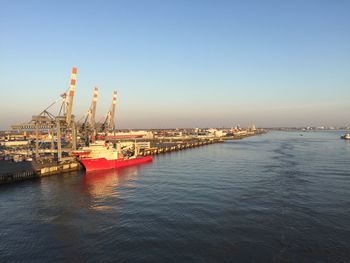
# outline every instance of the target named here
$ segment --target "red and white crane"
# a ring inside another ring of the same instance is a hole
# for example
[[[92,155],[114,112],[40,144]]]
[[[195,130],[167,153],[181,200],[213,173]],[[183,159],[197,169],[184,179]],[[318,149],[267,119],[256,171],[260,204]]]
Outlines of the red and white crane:
[[[117,100],[117,91],[114,91],[113,93],[112,102],[112,106],[110,110],[109,110],[105,119],[105,120],[101,126],[101,132],[107,134],[109,130],[110,131],[115,129],[115,116]]]
[[[69,96],[67,101],[66,112],[66,122],[68,126],[71,124],[72,116],[72,109],[74,96],[75,90],[76,80],[77,68],[73,66],[71,74],[71,78],[69,92]]]
[[[98,95],[98,87],[95,87],[93,92],[93,96],[92,100],[91,105],[86,115],[85,119],[80,128],[80,131],[83,135],[84,133],[85,140],[85,144],[88,145],[89,143],[90,137],[91,135],[93,139],[96,135],[95,118],[97,101]]]
[[[98,87],[95,87],[93,91],[93,97],[90,108],[89,109],[87,113],[83,124],[82,125],[82,130],[84,130],[86,128],[90,129],[94,129],[95,127],[95,121],[96,107],[98,95],[99,91],[98,92]]]

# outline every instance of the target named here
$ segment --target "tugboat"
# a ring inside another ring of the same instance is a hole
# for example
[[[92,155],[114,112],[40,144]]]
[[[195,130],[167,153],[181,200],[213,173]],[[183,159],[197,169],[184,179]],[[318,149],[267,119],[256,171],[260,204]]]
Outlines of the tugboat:
[[[84,147],[80,150],[74,151],[72,153],[79,161],[83,166],[87,172],[95,171],[100,170],[115,169],[123,167],[135,165],[152,161],[152,156],[138,156],[138,149],[135,143],[134,148],[134,155],[130,156],[127,154],[123,154],[121,148],[119,144],[117,144],[117,149],[113,147],[113,143],[101,141],[96,141],[95,143],[91,143],[89,147]]]
[[[347,133],[343,135],[342,134],[341,139],[350,140],[350,133]]]

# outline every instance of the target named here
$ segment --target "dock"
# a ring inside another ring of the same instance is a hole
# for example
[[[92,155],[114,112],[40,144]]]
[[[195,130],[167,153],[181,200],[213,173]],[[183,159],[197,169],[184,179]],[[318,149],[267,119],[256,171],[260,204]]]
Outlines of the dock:
[[[188,149],[215,143],[220,143],[225,142],[221,139],[214,138],[216,139],[202,140],[189,140],[185,141],[181,140],[179,141],[175,141],[175,142],[171,140],[168,141],[154,142],[151,143],[151,148],[145,149],[141,149],[139,155],[144,156],[161,154],[166,153]]]
[[[76,159],[72,158],[66,158],[66,160],[59,162],[49,158],[45,159],[41,159],[32,161],[15,162],[5,161],[0,161],[1,170],[0,173],[0,185],[24,181],[25,180],[30,180],[48,176],[61,174],[66,172],[82,170],[82,167]],[[198,140],[180,140],[176,141],[172,140],[152,140],[150,143],[150,148],[141,149],[139,152],[139,156],[145,156],[162,154],[179,151],[211,144],[225,142],[221,139],[213,138],[214,139]]]
[[[3,184],[18,182],[31,179],[36,179],[52,175],[60,174],[66,172],[80,170],[82,166],[75,160],[67,160],[69,161],[59,163],[56,161],[45,159],[44,160],[34,161],[29,162],[25,161],[16,163],[8,161],[0,161],[1,168],[0,179],[0,185]]]

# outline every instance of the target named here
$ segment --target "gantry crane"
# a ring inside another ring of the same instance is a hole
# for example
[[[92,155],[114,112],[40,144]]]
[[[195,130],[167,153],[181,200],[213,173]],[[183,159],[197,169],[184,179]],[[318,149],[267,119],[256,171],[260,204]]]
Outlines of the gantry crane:
[[[95,120],[96,107],[98,95],[98,87],[95,87],[93,93],[93,97],[91,105],[86,115],[85,119],[80,128],[80,131],[83,135],[84,133],[86,147],[87,146],[88,146],[90,138],[91,135],[93,139],[94,139],[96,135]]]
[[[68,99],[65,92],[62,96],[63,100],[59,114],[55,119],[56,128],[57,144],[57,151],[58,159],[61,160],[62,158],[62,150],[68,150],[66,151],[76,150],[76,139],[77,135],[76,124],[74,120],[74,115],[72,115],[72,110],[75,90],[77,69],[76,67],[73,67],[71,73],[71,77],[69,90]],[[69,132],[71,135],[71,147],[67,149],[62,149],[61,138],[62,138],[62,134],[67,135]]]
[[[113,94],[112,100],[112,104],[111,108],[108,112],[104,121],[100,128],[100,132],[104,133],[105,137],[107,136],[109,130],[110,131],[114,131],[115,127],[115,119],[116,105],[117,95],[117,91],[114,91]]]
[[[70,132],[71,140],[71,147],[68,149],[63,149],[69,151],[76,149],[76,125],[74,119],[74,115],[72,115],[72,109],[75,89],[76,81],[77,68],[73,66],[71,73],[71,78],[69,90],[69,94],[68,99],[66,93],[61,94],[62,102],[59,113],[57,116],[48,112],[48,109],[54,105],[58,101],[56,101],[51,104],[44,110],[38,115],[32,116],[32,120],[28,123],[20,125],[13,125],[11,129],[22,130],[34,130],[36,135],[35,150],[35,154],[36,158],[40,158],[39,151],[39,132],[44,130],[49,132],[52,138],[51,145],[52,155],[55,150],[54,139],[55,132],[56,132],[57,144],[57,156],[59,161],[63,160],[62,159],[62,148],[61,141],[62,135],[68,135]]]
[[[67,101],[67,105],[66,120],[67,125],[70,126],[72,123],[72,110],[74,95],[75,91],[76,79],[77,68],[75,67],[72,68],[70,87],[69,92],[69,97]]]

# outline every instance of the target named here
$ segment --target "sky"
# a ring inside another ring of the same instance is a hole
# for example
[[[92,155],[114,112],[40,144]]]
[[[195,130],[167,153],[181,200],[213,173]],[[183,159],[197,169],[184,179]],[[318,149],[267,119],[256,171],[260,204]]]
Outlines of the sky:
[[[71,67],[75,65],[78,69],[73,111],[79,120],[83,117],[91,103],[93,87],[98,86],[100,91],[97,105],[96,120],[102,120],[110,108],[113,90],[118,90],[116,126],[121,129],[148,128],[217,127],[247,126],[253,124],[260,127],[295,126],[335,126],[350,125],[350,1],[344,0],[236,1],[177,0],[71,1],[0,0],[0,129],[7,129],[13,124],[28,122],[32,115],[38,114],[53,102],[58,101],[50,110],[57,115],[60,102],[60,95],[69,88]]]

